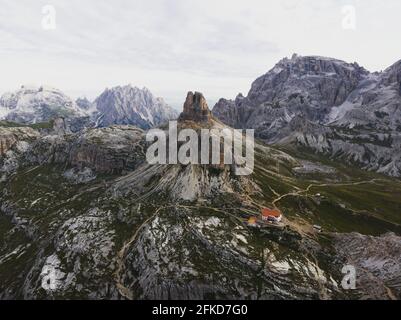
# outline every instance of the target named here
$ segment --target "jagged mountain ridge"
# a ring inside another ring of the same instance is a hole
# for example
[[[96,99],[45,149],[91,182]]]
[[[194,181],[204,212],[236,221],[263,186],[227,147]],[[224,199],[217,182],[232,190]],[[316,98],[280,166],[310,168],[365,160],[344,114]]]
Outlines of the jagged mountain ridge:
[[[62,92],[60,90],[44,86],[39,87],[27,86],[22,86],[18,91],[3,94],[0,99],[0,120],[5,120],[25,124],[34,124],[48,121],[58,117],[74,118],[87,116],[86,112],[79,107],[77,105],[74,101]]]
[[[87,98],[78,98],[75,102],[70,98],[59,90],[46,87],[30,87],[22,86],[22,88],[13,93],[6,93],[0,99],[0,120],[4,120],[24,124],[34,124],[48,122],[58,118],[65,118],[67,122],[72,122],[73,131],[95,126],[102,127],[119,124],[128,124],[137,126],[143,129],[148,129],[152,127],[157,126],[169,120],[176,119],[178,115],[176,111],[167,105],[162,98],[157,98],[146,88],[141,89],[128,85],[126,86],[120,86],[105,90],[94,102],[90,102]]]
[[[96,125],[100,127],[106,127],[112,124],[135,125],[143,129],[148,129],[152,127],[157,126],[169,120],[176,119],[178,115],[176,111],[166,104],[162,98],[157,98],[146,88],[141,89],[128,85],[122,87],[118,86],[110,89],[106,89],[94,102]]]
[[[274,68],[254,82],[247,96],[238,95],[235,100],[220,99],[213,109],[213,114],[226,124],[239,128],[254,128],[258,137],[270,143],[302,146],[316,152],[320,152],[334,158],[340,159],[367,169],[398,177],[401,176],[401,146],[400,142],[401,116],[401,60],[381,73],[372,73],[355,63],[351,64],[335,59],[314,56],[304,57],[295,55],[290,59],[284,58]]]
[[[338,60],[319,57],[300,57],[295,55],[290,59],[284,58],[270,71],[254,81],[247,96],[237,95],[236,101],[221,99],[212,110],[215,115],[224,120],[225,111],[235,127],[254,127],[266,125],[268,121],[272,124],[279,117],[288,123],[296,114],[302,113],[310,120],[322,122],[332,107],[343,103],[351,91],[356,87],[359,82],[369,72],[356,64],[348,64]],[[226,109],[225,104],[235,106],[234,111]]]

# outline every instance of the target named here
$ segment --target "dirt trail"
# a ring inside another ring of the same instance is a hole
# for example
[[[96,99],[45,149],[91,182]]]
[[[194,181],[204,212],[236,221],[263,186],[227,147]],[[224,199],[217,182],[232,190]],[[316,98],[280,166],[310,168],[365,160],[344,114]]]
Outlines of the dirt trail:
[[[153,215],[148,218],[137,228],[135,232],[128,241],[126,241],[120,250],[117,255],[117,266],[116,270],[114,274],[117,288],[120,294],[127,299],[133,300],[133,295],[129,288],[125,287],[122,281],[122,277],[121,276],[124,269],[124,258],[128,249],[135,241],[140,231],[152,220],[158,215],[160,211],[168,207],[169,206],[164,206],[157,209]]]
[[[347,183],[341,183],[337,184],[333,183],[317,184],[311,184],[305,189],[294,192],[289,192],[291,193],[284,194],[276,198],[272,203],[275,208],[277,209],[276,204],[283,199],[289,196],[305,196],[302,194],[310,192],[309,191],[313,188],[326,187],[333,187],[350,186],[354,186],[364,184],[376,183],[377,181],[381,181],[381,179],[373,179],[371,180],[363,181]]]

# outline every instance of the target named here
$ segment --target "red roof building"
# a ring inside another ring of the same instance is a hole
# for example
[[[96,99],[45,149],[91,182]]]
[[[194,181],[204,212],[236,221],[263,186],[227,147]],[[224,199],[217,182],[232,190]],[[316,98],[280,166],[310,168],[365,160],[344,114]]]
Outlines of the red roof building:
[[[264,221],[280,222],[282,219],[282,214],[280,210],[276,209],[263,208],[261,211],[262,219]]]

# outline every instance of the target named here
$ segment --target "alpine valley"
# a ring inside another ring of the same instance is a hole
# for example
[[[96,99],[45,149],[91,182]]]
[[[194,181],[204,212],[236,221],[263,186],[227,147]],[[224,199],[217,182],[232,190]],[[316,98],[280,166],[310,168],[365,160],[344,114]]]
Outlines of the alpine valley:
[[[83,98],[73,100],[57,89],[42,87],[24,87],[13,93],[4,94],[0,100],[0,299],[357,299],[401,299],[401,61],[380,73],[370,73],[359,65],[322,57],[294,57],[283,59],[270,71],[255,81],[246,97],[240,94],[233,100],[222,99],[210,110],[202,93],[188,92],[181,115],[145,88],[141,89],[129,85],[107,89],[93,101]],[[168,120],[178,119],[178,129],[256,129],[254,172],[248,176],[236,176],[232,165],[149,165],[146,160],[146,131],[157,127],[168,133]],[[264,207],[282,213],[282,221],[275,223],[259,222]],[[355,290],[344,286],[344,266],[354,266],[356,273]]]

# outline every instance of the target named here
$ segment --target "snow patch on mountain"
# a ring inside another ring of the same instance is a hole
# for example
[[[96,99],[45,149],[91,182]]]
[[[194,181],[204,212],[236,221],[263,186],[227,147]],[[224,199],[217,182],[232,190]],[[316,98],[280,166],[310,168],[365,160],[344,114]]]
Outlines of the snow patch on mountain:
[[[19,90],[3,94],[0,100],[0,117],[6,120],[27,124],[31,124],[48,121],[56,117],[83,117],[87,115],[85,111],[79,108],[73,100],[57,89],[45,86],[36,87],[30,86],[22,86]]]
[[[0,120],[4,120],[7,115],[8,115],[9,111],[8,109],[0,105]]]
[[[351,102],[347,101],[346,100],[343,104],[337,107],[333,107],[330,113],[329,113],[327,122],[330,123],[331,123],[344,117],[348,111],[349,111],[355,108],[355,104]]]

